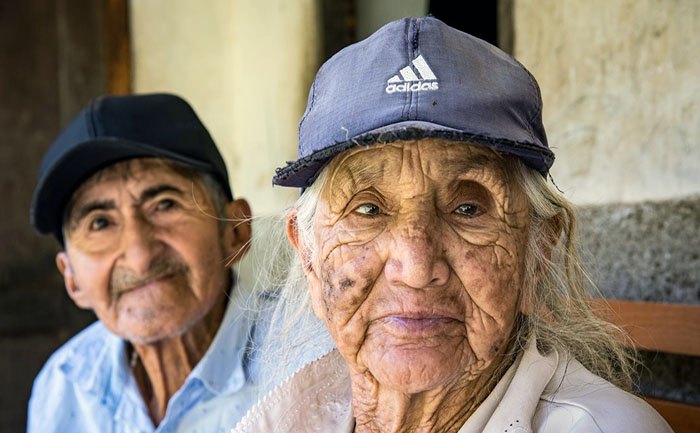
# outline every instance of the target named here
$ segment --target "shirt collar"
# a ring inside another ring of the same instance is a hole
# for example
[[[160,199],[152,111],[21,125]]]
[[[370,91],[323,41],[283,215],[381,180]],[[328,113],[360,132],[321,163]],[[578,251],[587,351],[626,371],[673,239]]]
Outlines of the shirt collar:
[[[187,380],[199,379],[212,394],[224,394],[233,393],[241,389],[246,381],[244,365],[248,350],[248,346],[253,322],[250,311],[243,307],[243,302],[245,297],[237,286],[234,286],[221,324],[210,346],[203,357],[190,374]]]
[[[118,404],[127,382],[131,374],[127,358],[126,342],[106,329],[102,323],[98,322],[83,331],[83,335],[79,335],[59,367],[69,379],[82,389],[103,399],[107,405],[114,409]],[[199,379],[209,391],[215,394],[233,393],[241,389],[246,380],[244,365],[248,350],[248,341],[253,321],[248,310],[243,307],[244,295],[236,284],[232,290],[222,322],[210,346],[204,356],[189,375],[187,381]]]

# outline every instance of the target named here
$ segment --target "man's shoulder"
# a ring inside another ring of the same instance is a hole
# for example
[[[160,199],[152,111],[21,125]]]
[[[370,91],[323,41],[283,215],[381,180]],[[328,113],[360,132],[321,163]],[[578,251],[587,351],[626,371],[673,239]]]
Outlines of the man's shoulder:
[[[104,362],[107,346],[117,338],[106,329],[98,320],[74,336],[51,355],[35,379],[28,407],[28,431],[61,431],[60,426],[80,424],[78,408],[90,399],[89,392],[99,379],[95,373],[100,367],[99,363]],[[100,414],[93,413],[94,420],[101,419]]]
[[[39,374],[45,374],[52,370],[61,369],[72,368],[83,359],[94,359],[94,355],[102,351],[109,342],[113,335],[104,326],[100,321],[96,321],[71,338],[54,352],[47,361]],[[70,363],[70,366],[65,365]]]
[[[45,391],[45,387],[52,388],[57,385],[57,381],[79,382],[88,378],[94,369],[96,360],[102,358],[102,354],[109,343],[116,337],[108,331],[101,322],[97,321],[78,333],[65,343],[52,354],[41,369],[35,380],[32,392],[32,398]]]

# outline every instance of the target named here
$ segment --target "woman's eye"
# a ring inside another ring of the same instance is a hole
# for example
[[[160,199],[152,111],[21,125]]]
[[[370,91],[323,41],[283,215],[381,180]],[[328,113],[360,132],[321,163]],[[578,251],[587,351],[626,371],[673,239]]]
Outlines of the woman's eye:
[[[472,217],[480,215],[482,213],[480,209],[476,205],[470,204],[462,204],[455,209],[455,213],[465,216]]]
[[[108,220],[109,219],[107,219],[103,217],[98,217],[91,221],[89,227],[90,231],[99,231],[104,229],[110,224]]]
[[[174,200],[170,199],[162,199],[157,203],[156,208],[159,211],[165,211],[171,209],[175,204]]]
[[[377,206],[373,204],[369,203],[366,203],[361,205],[355,209],[355,212],[359,213],[363,215],[372,216],[378,215],[382,213],[381,209]]]

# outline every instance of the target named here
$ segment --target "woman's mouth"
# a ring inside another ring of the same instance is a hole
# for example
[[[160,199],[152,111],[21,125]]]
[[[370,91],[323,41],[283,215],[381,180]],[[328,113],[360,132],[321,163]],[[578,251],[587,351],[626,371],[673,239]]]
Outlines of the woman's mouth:
[[[377,321],[388,329],[390,333],[400,337],[411,338],[422,338],[440,334],[446,333],[448,328],[451,328],[459,324],[458,320],[450,317],[439,315],[389,315]]]

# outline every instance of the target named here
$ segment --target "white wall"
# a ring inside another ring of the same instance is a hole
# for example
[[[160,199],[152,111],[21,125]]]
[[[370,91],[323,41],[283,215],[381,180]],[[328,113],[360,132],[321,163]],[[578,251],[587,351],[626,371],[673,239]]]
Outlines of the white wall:
[[[224,156],[235,196],[248,198],[256,215],[283,209],[298,197],[298,190],[270,186],[275,167],[283,166],[285,161],[296,159],[297,125],[305,107],[309,87],[319,63],[319,13],[316,0],[201,0],[130,0],[133,55],[133,85],[135,93],[163,91],[178,93],[190,102],[209,130]]]
[[[700,0],[612,0],[563,1],[557,0],[514,0],[515,55],[538,78],[544,98],[544,121],[550,143],[557,156],[552,173],[557,184],[577,203],[598,203],[669,198],[700,192],[700,31]]]

